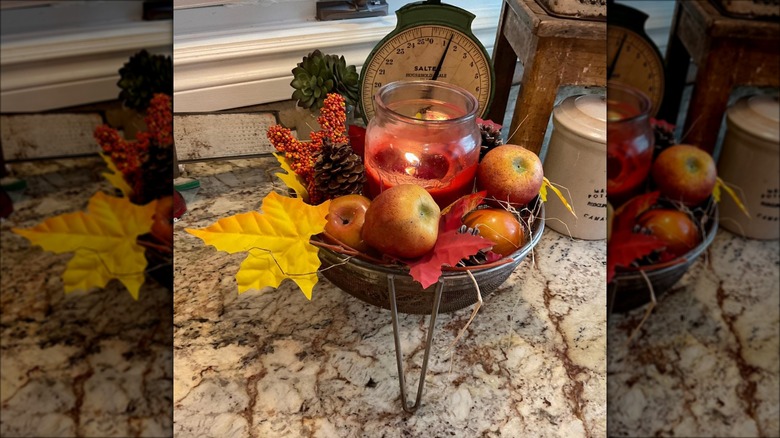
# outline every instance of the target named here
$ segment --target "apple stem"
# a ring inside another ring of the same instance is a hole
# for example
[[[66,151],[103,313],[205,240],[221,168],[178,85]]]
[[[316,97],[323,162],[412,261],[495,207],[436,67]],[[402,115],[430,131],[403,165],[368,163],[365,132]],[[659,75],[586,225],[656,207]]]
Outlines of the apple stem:
[[[331,235],[326,232],[322,233],[327,236],[327,238],[338,243],[336,244],[331,244],[314,239],[310,239],[309,243],[317,247],[328,249],[343,255],[359,257],[364,260],[379,264],[387,264],[383,261],[349,247]]]

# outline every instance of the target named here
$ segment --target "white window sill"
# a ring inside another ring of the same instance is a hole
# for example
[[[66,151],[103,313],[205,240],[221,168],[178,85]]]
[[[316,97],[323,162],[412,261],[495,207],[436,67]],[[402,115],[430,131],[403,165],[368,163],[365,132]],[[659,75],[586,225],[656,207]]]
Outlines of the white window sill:
[[[174,59],[174,112],[198,112],[222,110],[290,99],[293,91],[291,86],[292,70],[303,57],[316,48],[327,54],[343,55],[348,63],[360,68],[374,46],[396,26],[395,13],[384,17],[357,19],[353,20],[292,22],[224,30],[207,29],[199,30],[175,16]],[[499,0],[466,8],[477,16],[472,24],[472,30],[486,48],[488,53],[492,53],[501,5]]]
[[[0,111],[4,113],[21,112],[38,112],[116,99],[120,91],[116,84],[119,78],[118,71],[130,56],[144,48],[152,53],[171,54],[172,21],[140,21],[140,1],[111,3],[49,2],[55,6],[30,8],[35,3],[26,3],[22,9],[3,8],[4,27],[0,47],[0,71],[2,78],[0,85]],[[42,24],[55,22],[62,24],[58,28]]]
[[[54,36],[27,39],[3,44],[0,50],[2,78],[0,111],[4,113],[15,112],[35,112],[116,99],[120,91],[116,84],[119,78],[118,71],[131,55],[144,48],[154,53],[170,53],[171,27],[170,22],[143,22],[71,34],[66,37]]]

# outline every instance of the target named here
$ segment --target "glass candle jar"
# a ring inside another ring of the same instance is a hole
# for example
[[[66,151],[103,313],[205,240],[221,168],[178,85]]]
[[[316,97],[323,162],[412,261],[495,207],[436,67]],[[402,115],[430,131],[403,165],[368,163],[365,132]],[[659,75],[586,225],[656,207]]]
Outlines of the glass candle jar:
[[[368,124],[365,139],[365,165],[369,195],[373,198],[384,190],[399,184],[416,184],[426,189],[442,209],[460,197],[472,192],[478,163],[481,138],[476,120],[478,101],[471,93],[455,85],[434,81],[399,81],[387,84],[378,90],[374,97],[375,105],[375,114]]]
[[[649,98],[640,91],[628,86],[609,81],[607,88],[607,193],[610,201],[615,208],[640,192],[650,171],[653,155],[654,137],[649,114],[651,104]]]

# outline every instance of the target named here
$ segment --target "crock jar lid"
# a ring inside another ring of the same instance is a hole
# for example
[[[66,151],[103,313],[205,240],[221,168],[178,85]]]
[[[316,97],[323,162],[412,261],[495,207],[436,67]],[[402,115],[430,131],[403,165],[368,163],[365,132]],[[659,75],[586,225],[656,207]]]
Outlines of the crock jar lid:
[[[738,127],[755,136],[776,143],[780,143],[780,100],[777,96],[759,95],[740,98],[727,112],[727,116],[729,121]]]
[[[606,98],[602,95],[591,94],[587,95],[571,96],[567,98],[553,110],[554,119],[561,125],[579,136],[598,142],[606,144],[607,124],[607,111]]]

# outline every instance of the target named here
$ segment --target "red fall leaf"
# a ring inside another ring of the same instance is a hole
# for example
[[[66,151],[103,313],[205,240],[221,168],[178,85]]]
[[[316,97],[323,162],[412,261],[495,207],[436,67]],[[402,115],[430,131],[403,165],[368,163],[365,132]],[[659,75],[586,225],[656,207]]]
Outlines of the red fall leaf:
[[[482,125],[487,127],[491,127],[496,130],[500,130],[502,127],[502,125],[496,123],[491,120],[484,120],[480,118],[477,118],[477,123],[478,125]]]
[[[660,195],[659,190],[645,194],[639,195],[631,199],[621,206],[615,211],[612,227],[612,231],[613,235],[617,234],[632,233],[637,218],[643,213],[649,209],[658,202]]]
[[[607,257],[607,282],[611,282],[615,274],[616,267],[628,267],[636,260],[640,259],[650,254],[654,251],[664,249],[664,244],[659,239],[652,235],[627,232],[621,232],[612,235],[608,246]]]
[[[442,212],[439,231],[440,234],[446,231],[457,230],[462,224],[462,218],[468,213],[473,210],[482,203],[486,195],[486,191],[479,192],[465,195],[460,198],[445,208]]]
[[[456,229],[445,231],[440,233],[433,249],[425,255],[413,261],[405,261],[410,268],[410,275],[425,288],[437,282],[442,273],[442,265],[453,266],[462,259],[476,254],[479,250],[494,246],[493,242],[478,236],[474,236],[470,234],[459,234]]]

